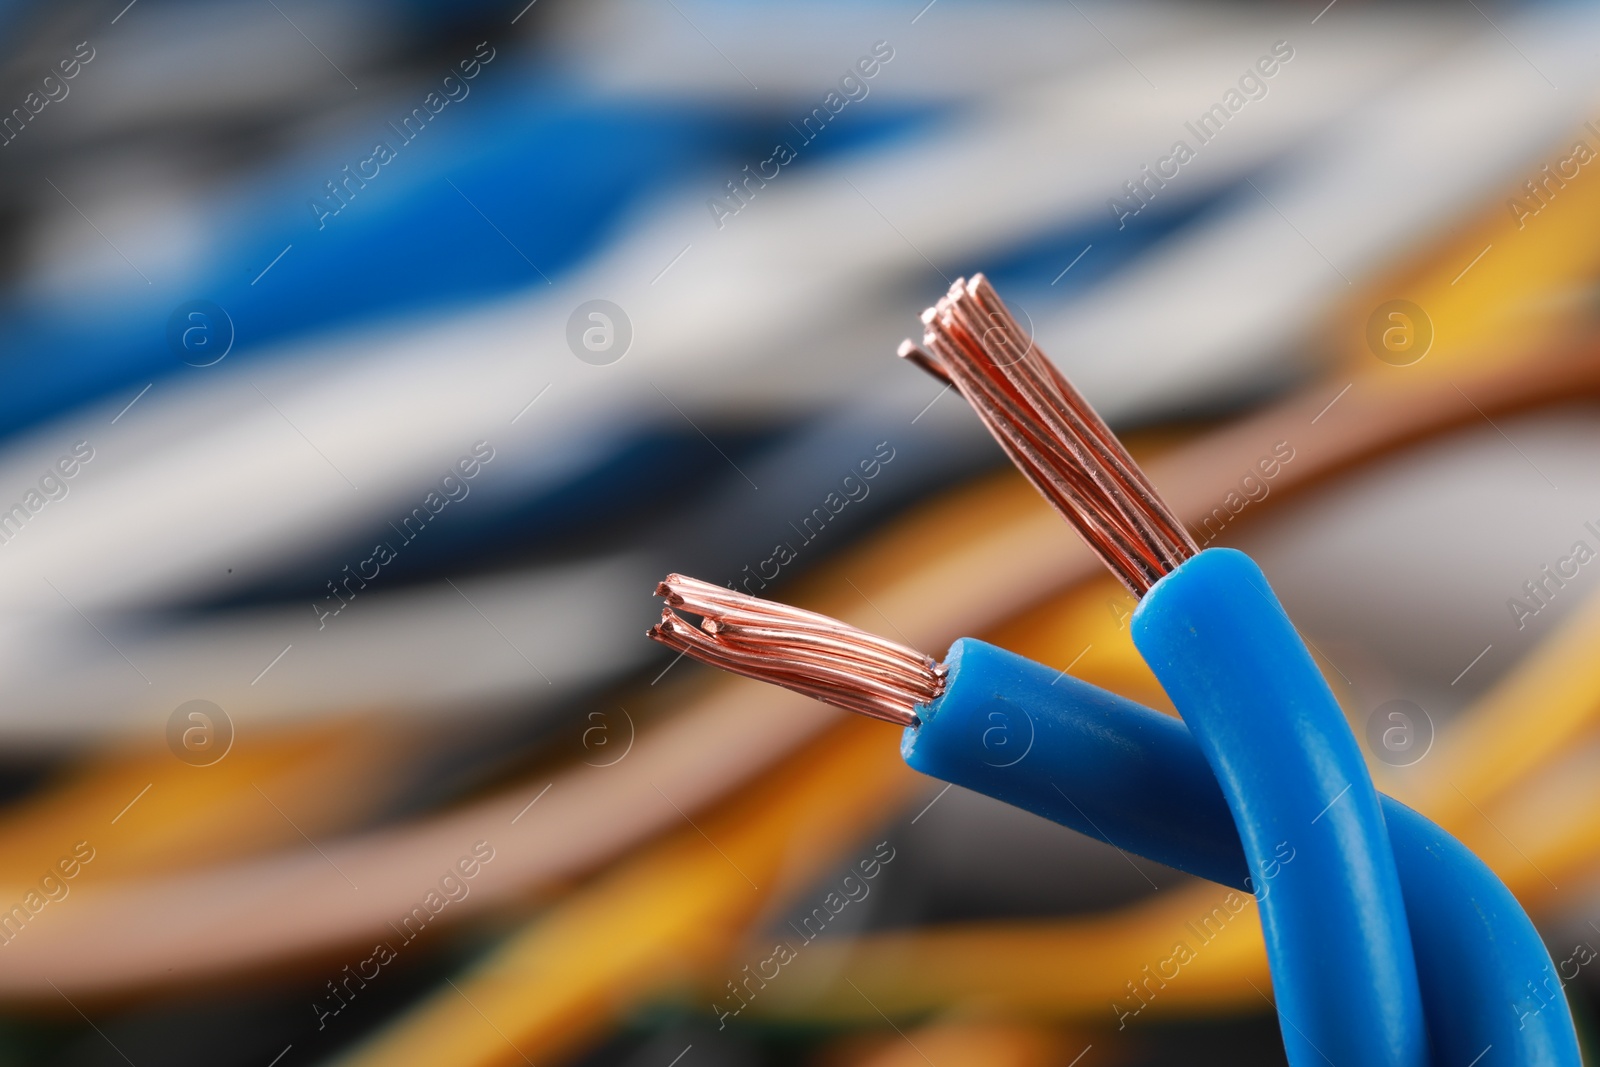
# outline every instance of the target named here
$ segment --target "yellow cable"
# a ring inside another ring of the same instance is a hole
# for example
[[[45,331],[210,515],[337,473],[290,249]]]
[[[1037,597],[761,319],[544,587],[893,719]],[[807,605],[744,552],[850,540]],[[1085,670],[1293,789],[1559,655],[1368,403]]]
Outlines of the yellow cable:
[[[1437,739],[1438,751],[1416,767],[1420,781],[1405,797],[1430,815],[1454,823],[1475,805],[1485,806],[1514,785],[1526,780],[1600,718],[1600,658],[1594,651],[1600,644],[1600,595],[1593,595],[1571,614]]]
[[[91,868],[94,882],[215,863],[226,858],[303,841],[295,823],[311,834],[336,829],[364,816],[393,792],[399,740],[372,730],[370,722],[347,720],[341,723],[241,738],[219,763],[200,768],[182,762],[163,746],[118,750],[92,759],[68,772],[59,782],[6,808],[0,815],[0,890],[32,884],[78,841],[87,840],[96,852]]]
[[[1600,779],[1600,752],[1592,742],[1544,766],[1492,805],[1463,816],[1458,836],[1501,876],[1530,911],[1538,912],[1585,903],[1600,871],[1600,806],[1594,803],[1595,782]]]
[[[1105,914],[1039,922],[987,922],[866,936],[815,947],[809,956],[797,962],[796,978],[750,1006],[757,1017],[839,1023],[871,1023],[883,1014],[898,1019],[951,1010],[974,1010],[1009,1018],[1068,1019],[1118,1027],[1120,1010],[1133,1013],[1128,1025],[1161,1015],[1247,1008],[1271,988],[1255,903],[1249,894],[1206,883],[1190,885]]]
[[[1095,1067],[1109,1067],[1127,1060],[1127,1051],[1111,1036],[1090,1031],[1090,1035],[1027,1022],[960,1018],[942,1020],[902,1032],[876,1032],[851,1036],[832,1043],[811,1061],[814,1067],[928,1067],[929,1063],[947,1067],[1060,1067],[1082,1057],[1092,1047]]]
[[[1532,355],[1590,315],[1592,281],[1600,272],[1600,244],[1591,237],[1600,230],[1600,185],[1585,174],[1547,197],[1549,202],[1536,216],[1519,219],[1506,205],[1511,198],[1530,199],[1510,181],[1478,216],[1458,224],[1442,242],[1429,245],[1408,264],[1381,276],[1341,313],[1335,327],[1349,371],[1394,385],[1456,376],[1494,362],[1505,363]],[[1366,335],[1369,319],[1379,306],[1395,298],[1408,300],[1424,310],[1434,330],[1431,351],[1412,366],[1396,367],[1375,359]],[[1593,140],[1587,132],[1576,130],[1548,153],[1552,164],[1578,138]],[[1534,178],[1542,159],[1528,163],[1528,178]]]
[[[850,720],[711,814],[622,864],[548,911],[422,1004],[337,1061],[344,1067],[432,1067],[445,1062],[457,1067],[544,1063],[576,1049],[647,994],[676,983],[701,984],[716,963],[724,965],[726,981],[744,981],[743,968],[723,962],[749,922],[768,906],[841,856],[840,848],[927,782],[898,761],[896,731],[871,722]],[[789,961],[764,990],[752,985],[754,1003],[788,980]],[[760,971],[772,956],[770,948],[746,962]],[[815,949],[795,936],[797,959]],[[728,990],[717,988],[711,994],[737,1004]]]

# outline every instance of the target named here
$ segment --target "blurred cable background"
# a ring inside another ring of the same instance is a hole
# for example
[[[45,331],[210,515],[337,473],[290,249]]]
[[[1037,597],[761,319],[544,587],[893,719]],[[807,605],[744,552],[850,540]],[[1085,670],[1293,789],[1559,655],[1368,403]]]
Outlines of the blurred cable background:
[[[1006,464],[966,406],[894,359],[895,345],[956,276],[986,271],[1050,354],[1132,444],[1199,540],[1249,547],[1316,648],[1385,789],[1439,821],[1484,856],[1538,920],[1587,1040],[1600,974],[1600,536],[1600,10],[1576,3],[871,2],[118,0],[0,4],[0,1064],[510,1064],[681,1067],[1281,1063],[1254,915],[1153,992],[1141,982],[1218,890],[901,767],[893,731],[665,655],[646,638],[655,580],[673,569],[834,614],[933,652],[971,631],[1129,696],[1165,706],[1127,637],[1128,600]],[[1529,990],[1529,1012],[1563,990]]]

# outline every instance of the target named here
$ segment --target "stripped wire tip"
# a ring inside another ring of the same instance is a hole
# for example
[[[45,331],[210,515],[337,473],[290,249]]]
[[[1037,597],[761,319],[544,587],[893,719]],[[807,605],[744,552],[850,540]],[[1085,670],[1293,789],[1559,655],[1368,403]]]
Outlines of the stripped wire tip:
[[[1025,333],[983,274],[957,280],[943,299],[923,313],[925,350],[908,339],[900,346],[899,355],[958,389],[1014,463],[1135,595],[1140,597],[1158,580],[1200,549],[1099,415]]]
[[[920,725],[915,708],[942,695],[947,669],[930,656],[822,615],[758,598],[680,574],[670,574],[655,590],[666,601],[660,622],[646,632],[652,639],[718,668],[785,688],[850,711],[905,726]],[[678,611],[702,617],[698,628]]]

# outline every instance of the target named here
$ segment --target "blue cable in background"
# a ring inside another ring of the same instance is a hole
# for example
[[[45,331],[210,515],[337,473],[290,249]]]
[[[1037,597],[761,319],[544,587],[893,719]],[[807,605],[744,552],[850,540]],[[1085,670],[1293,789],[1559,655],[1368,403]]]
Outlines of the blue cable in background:
[[[334,135],[321,136],[275,166],[194,206],[193,226],[204,244],[185,267],[90,294],[9,292],[0,303],[0,438],[111,393],[184,371],[184,362],[202,363],[224,346],[235,361],[319,331],[476,305],[518,291],[547,287],[611,242],[645,201],[716,160],[735,158],[769,142],[775,118],[687,100],[646,100],[593,96],[547,75],[531,74],[523,61],[487,46],[461,53],[473,76],[452,67]],[[883,104],[806,153],[802,167],[894,139],[939,114],[933,106]],[[228,321],[199,320],[208,348],[192,353],[175,350],[170,320],[179,307],[200,300],[223,310]]]
[[[225,311],[232,324],[205,322],[212,335],[228,334],[236,360],[299,335],[402,313],[413,315],[482,300],[557,278],[598,247],[647,191],[676,176],[740,132],[706,113],[664,106],[561,100],[527,89],[490,91],[491,66],[470,96],[445,110],[409,142],[380,122],[331,143],[197,211],[203,232],[216,235],[193,270],[89,302],[96,314],[83,316],[81,295],[67,309],[52,301],[11,299],[0,320],[0,434],[15,432],[97,397],[185,370],[168,337],[169,316],[185,301],[206,300]],[[396,155],[369,180],[348,177],[385,137]],[[311,203],[339,209],[319,217]]]

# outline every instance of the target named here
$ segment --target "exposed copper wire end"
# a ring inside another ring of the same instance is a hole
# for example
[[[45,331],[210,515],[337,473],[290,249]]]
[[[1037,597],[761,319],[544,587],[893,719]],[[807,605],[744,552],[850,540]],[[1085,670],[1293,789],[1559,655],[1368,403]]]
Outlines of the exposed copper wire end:
[[[670,574],[655,590],[666,602],[660,622],[646,633],[656,641],[724,670],[778,685],[844,709],[905,726],[920,724],[914,708],[938,697],[944,690],[946,668],[925,654],[819,614],[761,599],[680,574]],[[702,617],[698,628],[678,611]]]
[[[913,363],[925,372],[948,385],[954,384],[942,366],[913,342],[908,339],[901,343],[897,353],[899,357]]]
[[[1200,549],[1099,415],[1024,332],[982,274],[956,281],[944,298],[923,313],[925,350],[906,340],[898,354],[953,385],[961,392],[1011,459],[1135,596],[1141,596],[1161,577]]]

